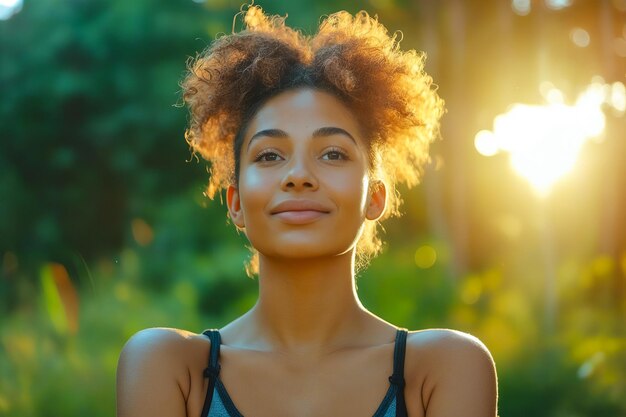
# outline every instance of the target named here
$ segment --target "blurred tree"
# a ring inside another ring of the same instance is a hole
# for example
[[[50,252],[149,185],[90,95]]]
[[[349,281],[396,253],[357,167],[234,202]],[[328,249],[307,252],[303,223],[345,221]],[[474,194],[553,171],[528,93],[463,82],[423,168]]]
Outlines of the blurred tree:
[[[165,197],[198,179],[200,168],[186,167],[182,162],[191,157],[183,139],[185,112],[171,107],[179,101],[177,83],[183,73],[186,58],[205,45],[198,38],[206,38],[206,26],[219,21],[220,15],[203,14],[204,18],[196,18],[202,6],[192,2],[116,1],[60,1],[26,2],[23,11],[8,21],[0,23],[2,60],[0,66],[0,83],[3,93],[0,111],[3,139],[0,143],[0,192],[3,202],[0,208],[0,252],[15,251],[20,258],[43,259],[65,256],[67,250],[76,251],[91,261],[96,255],[119,249],[124,241],[127,221],[138,212],[147,213]]]

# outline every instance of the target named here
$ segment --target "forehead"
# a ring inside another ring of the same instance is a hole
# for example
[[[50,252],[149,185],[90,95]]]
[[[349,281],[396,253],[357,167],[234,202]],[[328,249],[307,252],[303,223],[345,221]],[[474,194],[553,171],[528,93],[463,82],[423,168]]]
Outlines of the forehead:
[[[361,129],[357,119],[347,105],[330,93],[310,88],[300,88],[280,93],[263,104],[250,122],[245,138],[250,138],[255,132],[266,129],[282,129],[290,135],[309,134],[320,127],[339,127],[348,131],[356,138],[361,138]]]

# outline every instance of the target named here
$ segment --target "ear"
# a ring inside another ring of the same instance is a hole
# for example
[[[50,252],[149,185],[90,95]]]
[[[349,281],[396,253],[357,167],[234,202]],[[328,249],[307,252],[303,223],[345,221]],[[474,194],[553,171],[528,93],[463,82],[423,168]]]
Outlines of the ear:
[[[369,187],[369,192],[370,192],[368,204],[366,211],[366,218],[369,220],[376,220],[380,218],[384,212],[386,205],[386,187],[383,181],[377,180],[371,183]]]
[[[228,185],[227,194],[227,203],[230,217],[235,225],[239,228],[244,228],[245,224],[243,212],[241,208],[240,198],[238,188],[234,185]]]

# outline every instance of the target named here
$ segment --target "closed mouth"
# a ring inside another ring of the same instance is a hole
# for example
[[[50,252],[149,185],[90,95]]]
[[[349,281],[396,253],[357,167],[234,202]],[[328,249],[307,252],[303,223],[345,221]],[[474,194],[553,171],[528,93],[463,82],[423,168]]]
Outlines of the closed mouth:
[[[287,200],[278,204],[271,210],[271,214],[277,214],[289,212],[309,212],[328,213],[331,211],[327,207],[320,203],[313,200]]]

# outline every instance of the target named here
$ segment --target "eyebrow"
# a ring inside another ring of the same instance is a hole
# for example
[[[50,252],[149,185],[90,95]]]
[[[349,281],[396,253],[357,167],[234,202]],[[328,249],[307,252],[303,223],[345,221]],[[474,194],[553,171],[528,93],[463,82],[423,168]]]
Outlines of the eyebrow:
[[[347,137],[351,140],[356,144],[357,143],[353,136],[347,131],[341,128],[337,127],[330,126],[328,127],[322,127],[315,130],[312,135],[313,138],[324,137],[336,135],[342,135]],[[285,131],[278,129],[266,129],[258,132],[253,135],[248,143],[248,149],[251,143],[256,139],[260,137],[281,138],[286,138],[290,136]]]

